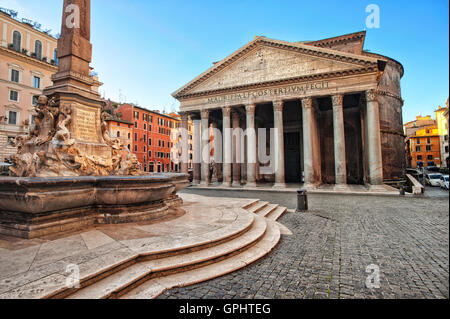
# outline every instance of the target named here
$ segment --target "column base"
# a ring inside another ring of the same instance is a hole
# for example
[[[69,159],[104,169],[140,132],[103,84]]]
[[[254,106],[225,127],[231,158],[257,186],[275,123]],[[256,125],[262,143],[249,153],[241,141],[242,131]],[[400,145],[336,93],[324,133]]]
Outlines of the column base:
[[[256,182],[247,182],[244,187],[247,188],[256,188],[257,186]]]
[[[277,189],[282,189],[286,188],[286,184],[284,183],[275,183],[272,188]]]
[[[318,186],[317,184],[307,183],[306,183],[300,188],[303,190],[313,190],[317,188]]]
[[[232,187],[232,186],[231,182],[223,182],[223,183],[219,185],[222,187]]]
[[[192,185],[199,185],[200,184],[200,180],[193,180],[191,184]]]
[[[231,186],[234,187],[241,187],[242,186],[240,182],[234,181]]]
[[[206,182],[202,181],[199,185],[200,186],[207,187],[211,185],[210,182]]]
[[[334,186],[334,190],[337,191],[348,191],[349,189],[349,188],[347,184],[337,184]]]

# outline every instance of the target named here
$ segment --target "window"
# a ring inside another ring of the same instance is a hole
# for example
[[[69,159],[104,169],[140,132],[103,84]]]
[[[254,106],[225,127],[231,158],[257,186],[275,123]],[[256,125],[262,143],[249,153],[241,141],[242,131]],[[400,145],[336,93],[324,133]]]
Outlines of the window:
[[[120,131],[117,131],[116,136],[119,137],[120,137]]]
[[[59,59],[57,55],[57,49],[55,49],[54,52],[54,57],[53,59],[56,66],[60,65],[59,64]]]
[[[138,136],[137,133],[134,133],[134,140],[137,141],[138,140]]]
[[[433,156],[432,155],[428,155],[427,158],[429,160],[433,160]]]
[[[147,150],[146,146],[144,146],[144,152],[148,151]]]
[[[416,146],[416,152],[420,152],[421,148],[420,146]]]
[[[152,140],[150,137],[148,140],[148,145],[151,146],[152,144]]]
[[[147,143],[147,138],[145,133],[143,137],[144,143]]]
[[[11,72],[11,81],[14,82],[19,83],[20,79],[20,72],[18,70],[12,69]]]
[[[132,138],[131,137],[131,133],[128,133],[128,139]]]
[[[427,139],[427,144],[430,144],[431,143],[431,139],[429,136]]]
[[[445,153],[448,153],[449,151],[449,146],[445,146]]]
[[[13,34],[13,50],[18,51],[18,52],[21,51],[21,36],[20,32],[16,31],[14,31]]]
[[[147,126],[144,122],[143,127],[144,128],[142,129],[147,130]]]
[[[431,145],[427,145],[426,148],[427,151],[431,151]]]
[[[150,151],[148,151],[148,157],[151,158],[152,156],[152,152]]]
[[[418,155],[417,158],[417,160],[420,160],[418,161],[422,160],[422,155]]]
[[[34,76],[33,79],[33,86],[34,88],[38,88],[39,90],[40,86],[40,77]]]
[[[131,150],[131,145],[129,143],[127,146],[128,150]]]
[[[134,145],[134,151],[137,152],[138,150],[138,149],[137,145]]]
[[[150,125],[149,124],[148,131],[152,131],[152,126]]]
[[[17,123],[17,112],[13,111],[9,111],[8,120],[8,124],[11,125],[16,125]]]
[[[35,42],[35,54],[37,59],[42,60],[42,45],[41,41],[37,40]]]
[[[11,101],[18,102],[19,100],[19,95],[18,91],[12,90],[10,90],[9,99]]]
[[[135,128],[138,128],[138,123],[136,121],[134,124]]]

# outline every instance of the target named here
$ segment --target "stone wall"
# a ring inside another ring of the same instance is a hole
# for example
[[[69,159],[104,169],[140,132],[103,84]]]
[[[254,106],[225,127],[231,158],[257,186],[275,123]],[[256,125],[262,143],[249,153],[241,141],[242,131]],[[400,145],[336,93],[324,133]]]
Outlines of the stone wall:
[[[392,179],[403,176],[405,171],[405,139],[403,131],[403,123],[402,110],[403,102],[401,99],[401,93],[400,80],[403,73],[403,69],[398,63],[389,60],[387,64],[379,85],[379,96],[380,118],[381,135],[383,166],[383,174],[385,180]]]

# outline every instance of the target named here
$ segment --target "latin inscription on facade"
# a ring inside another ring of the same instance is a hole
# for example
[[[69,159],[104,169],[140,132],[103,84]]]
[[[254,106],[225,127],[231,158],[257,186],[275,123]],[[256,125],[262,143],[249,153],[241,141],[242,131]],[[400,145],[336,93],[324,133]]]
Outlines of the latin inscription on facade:
[[[90,111],[78,108],[77,110],[76,123],[76,134],[78,139],[83,141],[90,142],[98,142],[97,133],[97,125],[96,127],[97,120],[96,111]]]
[[[208,103],[218,103],[222,102],[235,101],[237,102],[251,98],[259,98],[270,97],[285,96],[295,94],[305,94],[312,91],[316,91],[330,88],[329,87],[329,81],[321,81],[319,82],[313,82],[300,85],[293,85],[284,87],[276,88],[270,88],[239,93],[236,93],[220,96],[208,98]]]

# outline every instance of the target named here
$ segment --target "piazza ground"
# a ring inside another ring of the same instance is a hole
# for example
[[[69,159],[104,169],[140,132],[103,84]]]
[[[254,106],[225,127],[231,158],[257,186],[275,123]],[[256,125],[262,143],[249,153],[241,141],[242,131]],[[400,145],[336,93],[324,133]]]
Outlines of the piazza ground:
[[[169,290],[158,298],[377,298],[449,298],[449,204],[448,193],[434,188],[431,196],[422,198],[401,198],[397,197],[314,195],[309,196],[311,210],[306,213],[287,213],[278,220],[290,229],[292,235],[284,235],[275,250],[263,259],[243,269],[213,280],[191,286]],[[367,276],[366,267],[371,264],[379,265],[380,271],[380,289],[367,289],[365,283]]]

